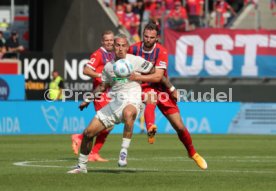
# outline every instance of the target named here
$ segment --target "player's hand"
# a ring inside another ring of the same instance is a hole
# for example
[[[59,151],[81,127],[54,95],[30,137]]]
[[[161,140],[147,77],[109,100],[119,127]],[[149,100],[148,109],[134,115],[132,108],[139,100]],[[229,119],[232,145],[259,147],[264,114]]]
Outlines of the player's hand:
[[[90,102],[87,102],[83,101],[79,106],[79,108],[82,112],[83,109],[88,107],[89,103]]]
[[[139,81],[139,75],[136,73],[135,72],[131,73],[131,75],[129,76],[129,80],[134,81]]]
[[[178,99],[178,92],[176,88],[172,93],[171,91],[171,96],[176,102]]]

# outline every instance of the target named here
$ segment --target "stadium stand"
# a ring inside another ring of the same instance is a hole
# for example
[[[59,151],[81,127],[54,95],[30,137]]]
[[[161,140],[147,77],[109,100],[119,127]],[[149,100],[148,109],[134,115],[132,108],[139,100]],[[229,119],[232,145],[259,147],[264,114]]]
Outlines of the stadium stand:
[[[268,0],[261,0],[257,2],[259,3],[257,4],[249,3],[243,10],[240,14],[234,21],[230,27],[232,29],[248,29],[253,28],[260,29],[258,28],[269,29],[275,29],[276,27],[276,22],[275,15],[273,15],[273,9],[270,9],[270,1]]]

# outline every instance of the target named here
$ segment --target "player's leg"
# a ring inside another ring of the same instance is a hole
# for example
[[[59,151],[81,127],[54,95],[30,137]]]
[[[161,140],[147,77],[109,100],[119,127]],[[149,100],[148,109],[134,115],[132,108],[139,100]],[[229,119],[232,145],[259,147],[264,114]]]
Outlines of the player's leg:
[[[157,127],[155,124],[155,111],[157,100],[157,95],[153,88],[149,90],[145,90],[145,95],[144,93],[145,99],[146,100],[144,100],[146,104],[145,107],[144,115],[147,131],[148,137],[148,141],[151,145],[152,144],[155,142],[155,137],[154,137],[157,131]]]
[[[119,155],[118,166],[123,167],[125,167],[127,164],[127,160],[128,148],[129,148],[133,132],[134,123],[138,112],[135,106],[133,105],[128,105],[123,109],[123,113],[122,118],[125,125],[124,124],[124,129],[122,143],[120,153]]]
[[[205,169],[207,168],[207,164],[205,160],[197,153],[193,145],[191,136],[188,130],[185,126],[182,120],[179,109],[175,100],[171,97],[169,93],[162,93],[158,92],[158,104],[157,102],[158,107],[163,114],[168,119],[170,123],[177,133],[179,139],[185,147],[188,153],[188,154],[196,163],[201,169]]]
[[[103,146],[105,142],[107,137],[109,134],[111,130],[112,129],[106,129],[104,130],[97,135],[94,145],[89,155],[89,156],[88,160],[92,162],[108,162],[108,160],[106,159],[101,157],[99,153],[99,152]]]
[[[96,138],[96,139],[88,160],[92,162],[108,162],[108,160],[101,157],[99,153],[99,152],[103,146],[105,142],[108,135],[112,128],[111,129],[107,129],[100,132]],[[95,111],[98,111],[105,106],[110,102],[110,99],[106,93],[102,93],[99,99],[95,99],[94,101],[94,105]]]
[[[80,152],[78,160],[78,164],[76,168],[72,170],[68,171],[68,173],[87,173],[87,168],[88,156],[92,148],[93,142],[93,138],[100,132],[105,129],[105,127],[104,125],[98,118],[94,117],[88,126],[84,131],[83,134],[83,138],[81,143]]]
[[[72,149],[75,155],[78,155],[79,150],[81,143],[81,142],[83,138],[83,134],[74,134],[71,136],[72,142]]]
[[[139,119],[139,123],[140,131],[141,134],[145,133],[145,120],[144,116],[145,104],[142,104],[142,107]]]
[[[196,163],[200,168],[204,170],[207,169],[207,164],[203,157],[200,156],[196,151],[193,145],[192,140],[192,139],[188,130],[184,125],[179,112],[176,113],[167,115],[166,117],[170,122],[173,127],[176,131],[178,135],[179,139],[183,144],[188,152],[188,154]]]
[[[182,142],[185,147],[187,151],[189,156],[191,157],[192,156],[196,153],[196,151],[193,145],[192,140],[192,139],[189,132],[185,126],[184,125],[179,112],[177,112],[175,113],[166,115],[167,119],[171,122],[170,123],[177,133],[180,141]]]

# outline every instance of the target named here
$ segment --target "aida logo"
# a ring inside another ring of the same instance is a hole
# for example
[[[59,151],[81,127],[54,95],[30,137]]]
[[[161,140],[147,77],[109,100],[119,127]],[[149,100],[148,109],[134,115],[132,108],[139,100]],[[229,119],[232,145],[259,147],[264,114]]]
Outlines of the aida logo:
[[[9,87],[6,81],[0,78],[0,100],[7,100],[9,96],[10,91],[9,88]]]

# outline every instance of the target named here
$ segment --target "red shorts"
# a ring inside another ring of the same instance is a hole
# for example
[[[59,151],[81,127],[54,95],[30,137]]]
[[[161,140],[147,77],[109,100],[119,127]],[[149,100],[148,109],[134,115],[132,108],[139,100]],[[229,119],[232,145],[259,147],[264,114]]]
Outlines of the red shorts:
[[[108,97],[106,92],[105,92],[101,94],[100,98],[96,99],[95,98],[93,103],[94,103],[95,112],[96,111],[98,111],[99,110],[105,106],[110,102],[110,98]]]
[[[168,115],[180,112],[178,106],[177,107],[177,102],[171,97],[169,92],[159,91],[161,90],[156,90],[155,88],[149,87],[142,87],[143,94],[142,96],[142,100],[145,100],[144,94],[153,91],[151,92],[155,92],[157,95],[157,105],[159,109],[165,116]]]

